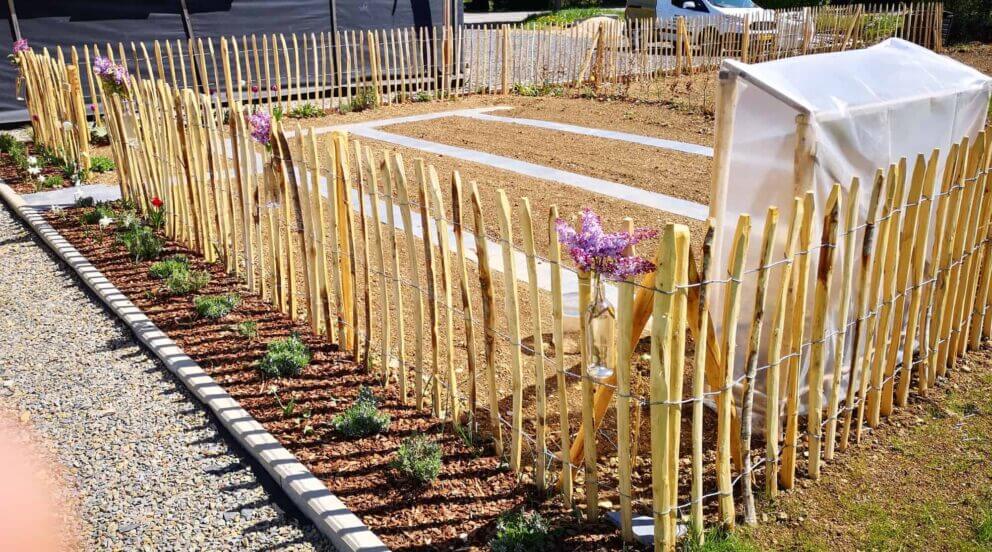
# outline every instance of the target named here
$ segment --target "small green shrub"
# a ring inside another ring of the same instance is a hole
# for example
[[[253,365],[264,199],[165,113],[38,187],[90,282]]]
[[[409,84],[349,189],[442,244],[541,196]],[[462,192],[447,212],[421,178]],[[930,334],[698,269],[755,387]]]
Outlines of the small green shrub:
[[[20,142],[15,141],[10,144],[9,143],[7,152],[10,156],[12,161],[20,170],[25,171],[29,167],[28,158],[28,154],[26,146]]]
[[[11,149],[19,143],[13,135],[6,133],[2,133],[0,136],[0,152],[9,153]]]
[[[60,188],[64,185],[64,179],[59,175],[48,175],[37,179],[34,187],[36,191],[49,190],[49,189]]]
[[[432,100],[432,97],[430,93],[423,91],[413,94],[412,101],[419,103],[424,102],[428,102]]]
[[[259,369],[266,375],[272,377],[278,377],[299,376],[311,360],[311,353],[301,339],[295,334],[287,338],[274,340],[268,343],[266,355],[261,360],[258,365]]]
[[[424,435],[418,434],[404,440],[391,464],[402,476],[423,485],[430,484],[438,478],[442,465],[440,445]]]
[[[200,316],[212,319],[218,319],[223,317],[230,313],[239,304],[241,299],[239,295],[233,294],[209,295],[199,296],[194,299],[194,306],[197,312]]]
[[[288,116],[292,118],[302,119],[309,118],[318,118],[323,116],[324,112],[317,106],[308,102],[303,104],[302,104],[295,107],[289,111]]]
[[[165,241],[156,235],[152,229],[146,226],[137,226],[123,231],[118,235],[118,239],[125,247],[136,262],[139,261],[153,259],[160,255]]]
[[[96,156],[91,159],[90,171],[98,173],[103,173],[113,171],[115,168],[114,162],[110,158],[102,156]]]
[[[102,204],[97,205],[91,210],[84,213],[81,218],[82,222],[89,225],[98,224],[101,219],[106,217],[109,218],[114,218],[114,212],[108,205]]]
[[[358,397],[353,404],[342,413],[333,417],[332,422],[334,428],[348,438],[361,438],[381,433],[387,430],[391,420],[389,415],[378,411],[378,402],[370,388],[363,386],[360,390]]]
[[[513,86],[513,92],[519,95],[528,97],[551,96],[562,96],[565,90],[561,86],[549,83],[545,83],[532,85],[518,83]]]
[[[492,552],[526,552],[544,550],[548,547],[549,543],[548,525],[541,515],[536,512],[527,513],[521,512],[513,512],[502,515],[497,522],[496,537],[490,542]]]
[[[283,107],[279,106],[272,107],[272,117],[276,122],[281,121],[284,115]]]
[[[258,336],[258,327],[255,321],[248,320],[240,322],[234,326],[234,330],[238,335],[251,341],[255,340]]]
[[[161,279],[166,279],[172,274],[177,271],[189,271],[189,265],[187,257],[183,255],[175,255],[173,256],[156,262],[151,265],[149,272],[152,276]]]
[[[81,196],[81,195],[75,198],[75,206],[81,208],[86,208],[95,206],[95,199],[91,196]]]
[[[165,286],[172,295],[183,295],[199,291],[210,282],[210,275],[207,271],[185,269],[187,270],[178,270],[171,273],[165,278]]]
[[[356,91],[355,95],[352,99],[350,103],[341,105],[341,113],[358,112],[373,108],[377,105],[378,98],[375,90],[371,87],[362,87]]]

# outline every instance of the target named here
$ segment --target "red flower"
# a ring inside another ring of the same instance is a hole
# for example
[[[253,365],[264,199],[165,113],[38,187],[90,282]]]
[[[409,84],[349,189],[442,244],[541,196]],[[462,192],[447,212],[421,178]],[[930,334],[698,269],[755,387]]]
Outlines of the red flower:
[[[151,202],[153,206],[157,208],[161,208],[162,207],[164,203],[158,196],[152,198]]]

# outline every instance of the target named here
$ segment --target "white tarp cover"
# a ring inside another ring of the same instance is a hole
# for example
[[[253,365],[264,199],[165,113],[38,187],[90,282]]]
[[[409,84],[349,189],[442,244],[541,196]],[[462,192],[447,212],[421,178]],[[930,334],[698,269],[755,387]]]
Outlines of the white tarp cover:
[[[834,182],[843,185],[841,224],[852,177],[860,178],[861,212],[858,224],[864,223],[874,172],[907,157],[910,169],[917,154],[940,148],[944,156],[952,144],[967,135],[973,139],[984,126],[988,110],[992,79],[974,69],[905,40],[891,39],[870,48],[792,58],[751,65],[726,59],[721,67],[736,80],[737,95],[729,160],[729,179],[725,205],[714,206],[718,221],[714,252],[719,251],[722,258],[713,260],[723,278],[739,213],[752,214],[752,234],[747,269],[758,266],[760,236],[768,206],[779,206],[780,214],[774,260],[782,259],[786,229],[792,219],[792,199],[807,190],[794,190],[793,172],[796,142],[796,115],[808,113],[815,142],[814,190],[816,207],[812,244],[819,243],[822,211]],[[743,288],[735,376],[744,374],[744,349],[752,318],[756,273],[747,275]],[[824,387],[825,405],[833,380],[833,340],[826,343],[827,360]],[[759,373],[754,415],[764,418],[764,376]],[[776,300],[780,283],[779,270],[770,274],[768,301]],[[840,246],[835,254],[834,289],[838,289],[843,252]],[[811,312],[817,260],[814,254],[811,264],[808,303]],[[827,326],[828,335],[837,328],[837,300],[833,300]],[[768,325],[775,304],[767,304],[763,342],[767,345]],[[807,360],[800,374],[801,393],[806,394]],[[721,319],[722,302],[718,300],[712,306],[716,322]],[[842,396],[847,384],[847,366],[842,372]],[[769,363],[763,346],[758,366]],[[787,378],[782,370],[783,394]]]

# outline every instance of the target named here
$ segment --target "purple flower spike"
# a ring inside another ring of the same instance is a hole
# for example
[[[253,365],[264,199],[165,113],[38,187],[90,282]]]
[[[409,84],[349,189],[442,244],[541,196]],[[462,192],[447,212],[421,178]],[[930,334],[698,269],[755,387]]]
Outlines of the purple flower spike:
[[[580,269],[589,272],[594,272],[613,280],[623,280],[655,270],[654,264],[642,257],[623,254],[627,248],[647,239],[653,238],[657,234],[655,230],[640,228],[630,232],[607,233],[603,230],[600,219],[591,209],[585,208],[580,215],[580,228],[577,230],[564,219],[557,219],[556,226],[559,240],[566,248]]]
[[[13,53],[17,54],[21,52],[26,52],[30,50],[30,47],[27,39],[21,39],[13,42]]]
[[[269,145],[271,138],[271,117],[267,112],[259,111],[250,116],[249,121],[250,129],[250,133],[253,139],[257,142],[264,145]]]

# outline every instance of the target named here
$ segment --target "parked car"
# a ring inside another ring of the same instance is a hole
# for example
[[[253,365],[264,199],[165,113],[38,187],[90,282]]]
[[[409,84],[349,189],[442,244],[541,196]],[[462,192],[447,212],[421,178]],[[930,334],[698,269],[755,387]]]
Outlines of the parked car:
[[[787,16],[777,15],[775,11],[762,8],[750,0],[627,0],[625,14],[626,19],[658,18],[659,23],[657,36],[652,37],[650,41],[661,41],[674,45],[676,38],[675,20],[680,17],[685,19],[689,28],[695,30],[692,42],[697,49],[700,44],[722,43],[733,48],[740,44],[740,38],[744,31],[745,18],[749,21],[751,39],[755,42],[775,42],[781,47],[791,44],[797,40],[802,31],[801,15],[797,20],[795,12]],[[632,35],[631,40],[637,47],[641,41]],[[722,40],[729,34],[731,40]]]

